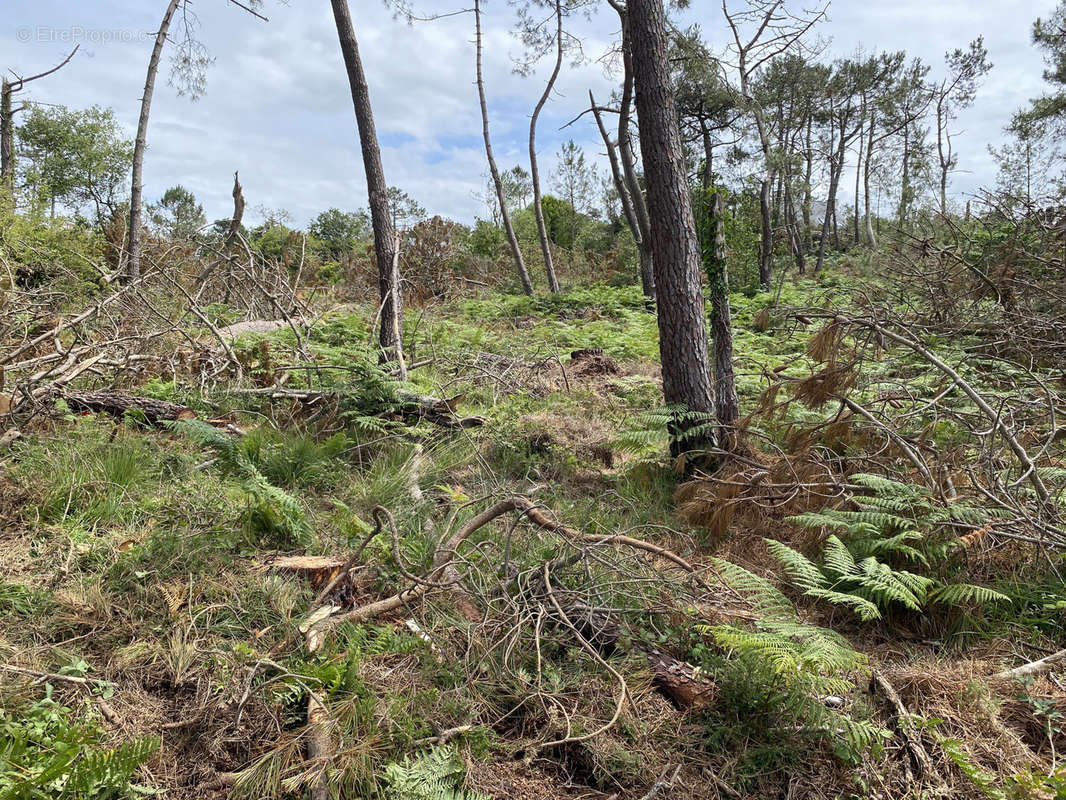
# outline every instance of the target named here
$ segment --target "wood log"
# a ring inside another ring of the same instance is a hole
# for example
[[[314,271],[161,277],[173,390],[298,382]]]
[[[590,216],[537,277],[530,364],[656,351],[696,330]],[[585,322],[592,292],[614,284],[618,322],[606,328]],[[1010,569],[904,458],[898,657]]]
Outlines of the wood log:
[[[102,412],[121,417],[129,410],[137,410],[144,414],[147,420],[154,423],[165,420],[192,419],[196,418],[196,413],[187,406],[157,399],[133,396],[110,392],[68,392],[62,395],[72,410],[79,411]]]
[[[679,708],[684,710],[705,708],[713,702],[716,688],[707,676],[700,673],[698,669],[653,646],[641,642],[633,641],[630,646],[632,650],[639,652],[645,657],[652,676],[652,684],[672,701]],[[605,649],[613,649],[629,638],[622,624],[605,613],[593,610],[581,602],[568,602],[563,605],[566,615],[592,645]]]

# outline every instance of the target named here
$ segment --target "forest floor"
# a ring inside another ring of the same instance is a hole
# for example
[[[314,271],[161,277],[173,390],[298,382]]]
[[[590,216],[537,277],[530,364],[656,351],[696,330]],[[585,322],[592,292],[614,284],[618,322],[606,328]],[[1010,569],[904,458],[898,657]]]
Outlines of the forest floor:
[[[158,423],[141,413],[94,413],[61,396],[0,444],[0,797],[166,796],[453,798],[742,798],[1066,797],[1066,670],[1045,669],[1020,680],[993,676],[1062,649],[1066,593],[1055,574],[1059,555],[994,531],[1000,513],[966,492],[965,433],[927,403],[944,390],[943,375],[913,354],[886,345],[847,378],[857,397],[892,402],[884,386],[906,387],[905,412],[939,452],[958,450],[957,496],[945,501],[916,488],[917,470],[883,430],[841,410],[820,321],[783,307],[850,312],[864,266],[733,301],[744,435],[732,454],[691,465],[668,460],[655,322],[636,289],[595,286],[537,299],[488,292],[407,312],[409,381],[399,388],[368,355],[372,307],[335,307],[297,334],[287,326],[231,339],[243,377],[197,382],[197,354],[220,348],[206,328],[170,345],[189,356],[121,376],[114,390],[186,405],[201,422]],[[893,514],[914,523],[890,544],[912,573],[929,579],[915,603],[856,589],[853,600],[812,596],[809,563],[828,573],[829,536],[863,520],[810,517],[824,509]],[[937,341],[938,353],[992,393],[995,381],[959,340]],[[443,542],[496,502],[527,498],[476,528],[450,549]],[[428,415],[411,408],[410,395],[448,400]],[[379,614],[366,605],[416,586]],[[934,587],[989,589],[961,592],[934,603]],[[784,543],[811,560],[799,562],[766,540]],[[1061,441],[1044,455],[1054,465],[1065,456]]]

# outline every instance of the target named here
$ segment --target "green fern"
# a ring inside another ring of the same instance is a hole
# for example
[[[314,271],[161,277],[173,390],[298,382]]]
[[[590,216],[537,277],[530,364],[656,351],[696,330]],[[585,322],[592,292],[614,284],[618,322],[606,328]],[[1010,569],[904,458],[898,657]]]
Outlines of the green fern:
[[[295,496],[269,482],[240,445],[238,440],[199,420],[179,420],[168,424],[172,429],[197,443],[214,451],[217,456],[217,463],[224,473],[234,476],[246,499],[246,506],[242,516],[243,527],[248,535],[265,535],[281,546],[305,546],[311,541],[312,529],[303,506]]]
[[[47,798],[51,800],[82,800],[86,798],[131,799],[150,791],[133,783],[134,772],[155,752],[157,742],[150,740],[131,740],[113,748],[101,747],[103,732],[92,722],[74,720],[72,711],[52,699],[52,687],[47,684],[44,697],[16,715],[0,710],[0,798]]]
[[[632,417],[628,427],[615,439],[614,446],[619,450],[637,455],[647,455],[661,452],[669,447],[682,441],[713,440],[718,426],[714,416],[706,413],[692,411],[683,405],[671,404],[640,412]]]
[[[889,608],[898,607],[921,613],[931,602],[943,605],[977,605],[1010,599],[992,589],[966,584],[944,584],[939,579],[899,568],[901,562],[927,568],[933,563],[942,563],[956,539],[933,538],[932,534],[954,522],[981,524],[990,516],[986,510],[962,504],[938,504],[926,488],[876,475],[860,474],[851,477],[857,483],[874,491],[872,496],[852,496],[848,498],[858,510],[830,508],[789,517],[789,521],[810,529],[835,531],[825,539],[819,564],[780,542],[767,540],[770,552],[779,562],[792,585],[814,598],[851,609],[863,622],[878,619]]]
[[[750,629],[732,625],[696,626],[696,631],[709,635],[731,660],[754,659],[759,664],[768,666],[785,689],[782,695],[793,699],[780,712],[803,727],[827,739],[849,756],[867,750],[884,736],[886,732],[873,723],[827,707],[820,699],[828,695],[845,696],[854,689],[853,675],[866,671],[867,657],[854,650],[842,636],[831,630],[798,621],[793,606],[782,593],[764,579],[739,566],[716,558],[713,563],[716,574],[733,591],[743,596],[759,617]],[[796,561],[796,572],[813,580],[812,564]]]
[[[388,800],[491,800],[488,796],[463,791],[461,787],[464,769],[455,751],[449,747],[437,747],[416,758],[407,757],[401,762],[390,763],[385,767],[383,775],[385,787],[384,797]]]

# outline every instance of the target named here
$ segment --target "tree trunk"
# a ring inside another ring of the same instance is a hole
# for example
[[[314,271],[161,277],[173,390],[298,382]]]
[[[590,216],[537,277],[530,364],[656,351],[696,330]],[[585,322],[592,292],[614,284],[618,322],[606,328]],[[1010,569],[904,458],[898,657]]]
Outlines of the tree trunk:
[[[148,124],[158,66],[169,28],[181,0],[170,0],[158,30],[149,63],[141,103],[141,107],[133,155],[129,223],[127,264],[124,277],[128,283],[140,278],[142,251],[143,202],[143,166]]]
[[[910,190],[910,126],[909,124],[904,127],[904,137],[902,159],[901,190],[900,194],[899,217],[899,227],[904,230],[907,216]]]
[[[759,273],[760,283],[764,290],[769,290],[771,285],[773,258],[773,234],[771,214],[771,200],[770,196],[772,175],[762,181],[760,193],[760,220],[761,232],[759,262]]]
[[[860,122],[858,140],[857,160],[855,170],[854,205],[854,216],[852,230],[853,240],[856,247],[861,243],[860,227],[860,192],[865,141],[862,132],[864,125]],[[865,105],[862,111],[862,116],[865,116]]]
[[[494,156],[489,131],[489,120],[483,74],[483,42],[481,22],[480,0],[475,0],[474,5],[476,32],[476,75],[483,126],[483,135],[487,159],[499,204],[501,218],[523,290],[528,295],[533,295],[533,288],[510,216],[507,206],[504,188]]]
[[[535,141],[537,121],[542,110],[550,96],[561,69],[563,57],[563,31],[562,0],[556,0],[555,9],[557,23],[556,42],[556,59],[555,66],[543,93],[532,114],[529,132],[529,151],[536,222],[550,292],[559,292],[560,288],[555,272],[548,235],[541,202],[541,191]]]
[[[623,173],[615,143],[611,140],[603,120],[601,111],[597,105],[591,89],[589,95],[591,108],[605,146],[614,185],[619,196],[624,216],[639,250],[643,247],[642,234]]]
[[[804,230],[808,248],[813,248],[812,211],[813,204],[812,197],[813,158],[812,137],[812,131],[813,115],[808,115],[806,128],[804,192],[802,211]]]
[[[712,164],[713,150],[713,139],[710,130],[701,118],[702,140],[704,151],[704,162],[701,174],[701,180],[702,188],[706,191],[710,190],[714,184],[714,176]]]
[[[636,171],[636,160],[632,145],[630,126],[634,79],[628,17],[623,7],[619,12],[622,34],[623,86],[619,109],[618,146],[624,176],[640,231],[640,242],[639,249],[642,289],[648,308],[654,304],[657,293],[654,260],[652,253],[650,222],[646,199]]]
[[[701,254],[692,209],[675,102],[672,92],[668,52],[670,39],[662,0],[630,0],[628,7],[631,49],[641,143],[651,224],[651,243],[659,292],[658,321],[665,403],[681,405],[700,417],[714,412],[710,380],[705,306],[700,283]],[[708,444],[714,437],[689,414],[675,419],[671,450],[674,455]]]
[[[803,276],[806,271],[806,265],[803,240],[799,231],[794,200],[791,190],[791,178],[786,175],[785,192],[785,204],[786,226],[789,234],[798,273]]]
[[[711,307],[711,329],[713,338],[714,364],[714,384],[716,415],[721,426],[733,427],[739,417],[739,400],[737,392],[733,362],[733,343],[726,254],[724,204],[720,193],[714,192],[707,210],[710,216],[709,239],[705,244],[705,261],[707,268],[708,290]]]
[[[406,379],[402,345],[403,339],[402,297],[398,265],[399,245],[390,216],[387,188],[369,93],[347,0],[331,0],[340,44],[346,67],[360,139],[374,237],[379,279],[380,303],[380,326],[379,341],[384,361],[396,361],[399,366],[401,381]]]
[[[607,152],[615,187],[619,194],[624,214],[640,256],[640,271],[643,293],[649,306],[654,303],[655,286],[652,261],[650,257],[650,244],[638,219],[637,211],[622,169],[616,147],[610,139],[602,118],[601,113],[590,90],[590,103]],[[640,199],[645,219],[647,214],[641,194]]]
[[[940,214],[947,216],[946,188],[951,159],[950,148],[950,140],[947,136],[946,125],[946,116],[943,104],[943,98],[937,102],[936,114],[937,118],[937,140],[938,158],[940,169],[939,191],[940,197]],[[948,148],[945,156],[945,144]]]
[[[819,247],[818,256],[815,268],[815,273],[819,273],[823,267],[826,247],[831,222],[835,220],[836,206],[836,197],[840,176],[843,169],[842,159],[843,155],[843,147],[840,154],[830,161],[830,183],[825,214],[822,227],[821,240]]]
[[[8,199],[14,197],[14,150],[13,146],[14,128],[12,101],[12,88],[10,82],[4,77],[0,86],[0,185],[0,189]]]
[[[864,213],[866,237],[868,245],[872,249],[877,248],[877,241],[872,222],[870,184],[871,168],[874,144],[874,137],[876,121],[876,107],[871,113],[868,140],[864,165]]]

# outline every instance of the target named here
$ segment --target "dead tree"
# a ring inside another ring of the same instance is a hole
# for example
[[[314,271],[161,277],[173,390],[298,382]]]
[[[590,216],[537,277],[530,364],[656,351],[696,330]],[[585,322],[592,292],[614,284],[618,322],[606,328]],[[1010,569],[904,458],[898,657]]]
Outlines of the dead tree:
[[[638,247],[643,295],[650,303],[654,302],[657,294],[654,261],[651,248],[650,220],[645,196],[637,176],[636,163],[630,128],[634,81],[628,19],[625,6],[612,0],[611,5],[619,15],[622,33],[621,50],[623,62],[623,85],[619,108],[617,140],[623,178],[632,206],[636,224],[632,231]]]
[[[510,216],[503,185],[493,152],[489,130],[489,119],[483,73],[483,40],[481,22],[480,0],[475,0],[474,5],[476,44],[476,76],[483,127],[483,134],[487,160],[500,208],[501,218],[523,290],[528,295],[533,295],[533,288]]]
[[[346,67],[358,129],[367,184],[379,278],[380,302],[380,323],[379,344],[385,361],[395,361],[399,367],[401,380],[406,380],[402,343],[403,339],[402,300],[398,262],[399,246],[389,211],[387,188],[368,87],[347,0],[331,0],[340,44]]]
[[[535,139],[537,122],[540,114],[550,96],[561,70],[564,46],[563,37],[563,21],[562,0],[558,0],[554,3],[557,26],[556,35],[556,59],[553,71],[542,95],[534,109],[530,122],[529,139],[530,172],[533,190],[535,215],[543,258],[550,291],[559,292],[560,288],[554,267],[546,224],[543,212]]]
[[[127,282],[136,281],[140,277],[142,250],[143,204],[143,165],[150,111],[159,62],[172,20],[182,0],[170,0],[158,29],[149,63],[143,92],[133,155],[127,259],[125,278]]]
[[[147,131],[156,78],[162,51],[168,39],[169,30],[177,11],[189,0],[169,0],[168,4],[156,34],[146,76],[134,148],[132,169],[127,260],[124,274],[127,282],[133,282],[140,276],[143,244],[143,165],[147,139]],[[180,81],[179,93],[186,91],[195,98],[202,93],[204,86],[204,67],[209,61],[202,47],[191,34],[195,21],[186,16],[185,25],[184,55],[192,53],[191,57],[179,59],[175,69]],[[233,0],[228,1],[262,20],[267,19],[251,7],[259,4],[259,0],[249,0],[248,4]]]

